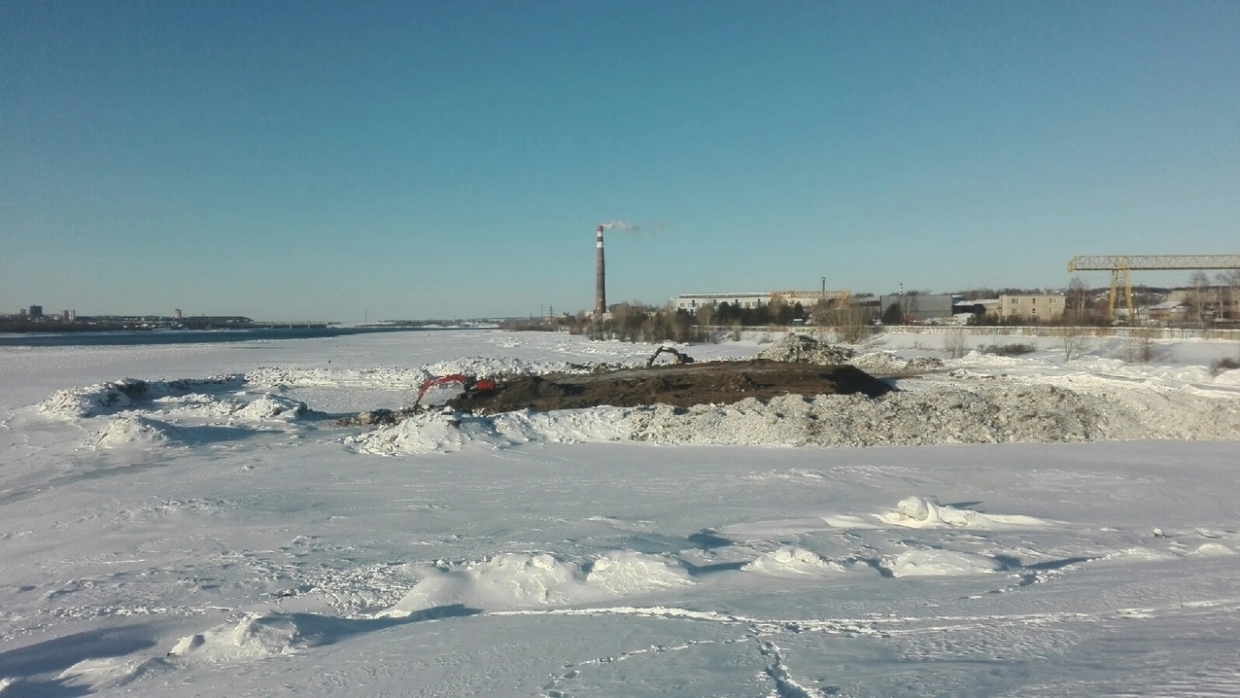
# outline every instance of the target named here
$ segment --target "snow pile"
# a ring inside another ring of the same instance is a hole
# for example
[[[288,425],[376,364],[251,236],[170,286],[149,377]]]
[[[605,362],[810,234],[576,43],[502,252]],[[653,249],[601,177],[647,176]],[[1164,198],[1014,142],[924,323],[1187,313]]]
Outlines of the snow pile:
[[[662,558],[632,551],[612,551],[593,561],[586,576],[586,584],[616,596],[670,589],[681,588],[692,584],[684,570]]]
[[[180,396],[169,396],[155,399],[151,401],[151,406],[158,412],[165,415],[174,416],[203,417],[215,417],[226,416],[236,412],[243,403],[233,398],[221,399],[211,395],[200,393],[191,393]]]
[[[965,387],[941,383],[916,392],[896,392],[875,399],[859,395],[781,396],[764,403],[752,398],[729,405],[701,405],[683,409],[662,405],[634,408],[605,407],[542,413],[524,411],[488,416],[426,414],[346,440],[357,452],[385,455],[410,454],[460,450],[466,443],[476,442],[499,448],[524,443],[552,443],[636,441],[670,444],[854,447],[964,443],[1052,443],[1149,439],[1210,440],[1240,439],[1240,400],[1201,396],[1189,391],[1168,393],[1137,387],[1105,394],[1082,392],[1055,385],[997,380]]]
[[[562,361],[534,361],[505,357],[480,357],[474,356],[438,362],[415,368],[386,367],[363,369],[302,368],[271,366],[261,367],[245,373],[245,380],[254,386],[288,388],[322,387],[379,388],[391,390],[417,390],[427,379],[454,374],[462,374],[482,378],[513,376],[545,375],[554,373],[577,374],[588,373],[601,367],[618,368],[621,364],[587,364]],[[631,361],[624,365],[641,365],[636,361]]]
[[[112,413],[133,407],[137,402],[187,394],[206,387],[227,388],[240,386],[244,380],[240,375],[224,375],[204,379],[163,381],[147,381],[129,378],[77,388],[56,391],[38,405],[38,409],[46,415],[64,418],[83,418]]]
[[[489,416],[476,416],[449,412],[439,413],[429,412],[412,416],[397,424],[380,428],[373,432],[346,438],[343,442],[357,452],[375,455],[421,454],[459,451],[469,442],[499,448],[525,443],[570,443],[629,440],[629,431],[626,427],[626,416],[633,410],[611,407],[565,410],[552,413],[533,412],[526,410]]]
[[[473,356],[425,365],[420,369],[430,376],[440,376],[459,373],[480,378],[496,378],[508,376],[539,376],[558,373],[565,374],[584,374],[599,370],[644,365],[644,361],[636,360],[623,363],[584,364],[561,361],[532,361],[503,357],[481,357]]]
[[[161,444],[170,441],[174,428],[167,423],[134,414],[114,418],[94,436],[93,443],[96,448],[122,448],[137,445],[148,445]]]
[[[923,372],[940,368],[943,364],[942,360],[932,357],[916,357],[906,360],[902,360],[893,352],[880,351],[864,354],[851,359],[848,363],[868,372],[884,374],[916,372]]]
[[[765,554],[740,568],[744,571],[776,576],[824,576],[844,572],[845,568],[837,562],[825,560],[813,552],[796,546],[785,545]]]
[[[890,572],[893,577],[943,576],[961,576],[993,573],[1001,569],[1002,565],[992,558],[976,554],[938,549],[907,551],[893,558],[884,558],[881,563],[882,567]]]
[[[856,354],[852,350],[842,347],[833,347],[807,336],[794,333],[790,333],[759,353],[754,358],[782,362],[802,362],[823,365],[837,365],[844,364]]]
[[[1051,442],[1088,441],[1100,437],[1100,417],[1096,407],[1074,392],[1052,386],[998,385],[966,390],[948,387],[918,392],[893,393],[874,400],[860,395],[831,395],[808,398],[792,395],[775,398],[764,404],[751,398],[728,406],[697,406],[680,412],[660,405],[633,418],[634,439],[668,443],[775,445],[788,446],[861,446],[960,443]]]
[[[464,431],[461,427],[461,421],[450,414],[422,413],[411,417],[397,424],[383,427],[373,432],[346,438],[343,442],[357,452],[376,455],[419,454],[459,451],[469,441],[493,442],[489,430],[475,428],[476,424],[483,420],[467,419],[468,425]]]
[[[879,519],[888,524],[911,528],[954,527],[966,527],[989,530],[1028,527],[1045,527],[1053,525],[1051,522],[1033,517],[1016,515],[990,515],[970,510],[941,505],[936,498],[931,496],[912,496],[899,501],[896,513],[876,515]]]
[[[191,635],[180,639],[168,653],[168,657],[188,657],[216,663],[241,663],[278,655],[293,653],[303,641],[297,625],[292,618],[282,615],[264,616],[251,612],[237,622],[222,624],[202,633]]]
[[[489,611],[586,603],[690,586],[692,582],[685,571],[677,564],[661,557],[630,551],[612,551],[581,565],[546,553],[504,553],[484,561],[442,566],[421,566],[417,571],[421,579],[399,603],[377,615],[381,617],[405,617],[421,611],[448,606],[458,606]]]
[[[305,416],[308,411],[308,407],[304,402],[283,396],[272,394],[266,394],[252,401],[243,407],[235,411],[234,415],[248,419],[295,419]]]
[[[1189,554],[1204,556],[1232,556],[1238,553],[1231,548],[1222,544],[1210,542],[1201,545]]]
[[[427,372],[417,369],[386,367],[359,369],[298,368],[278,366],[263,366],[245,373],[246,382],[255,386],[268,387],[360,387],[367,388],[380,387],[398,390],[416,389],[427,377]]]
[[[148,383],[136,379],[126,378],[121,380],[79,388],[65,389],[55,392],[38,405],[38,409],[44,413],[52,416],[73,417],[89,417],[126,408],[136,399],[146,393]]]
[[[80,690],[84,693],[96,692],[128,685],[152,670],[157,671],[163,668],[157,658],[136,659],[114,658],[92,658],[79,661],[61,672],[57,678],[60,685]],[[0,693],[3,693],[4,682],[0,680]]]

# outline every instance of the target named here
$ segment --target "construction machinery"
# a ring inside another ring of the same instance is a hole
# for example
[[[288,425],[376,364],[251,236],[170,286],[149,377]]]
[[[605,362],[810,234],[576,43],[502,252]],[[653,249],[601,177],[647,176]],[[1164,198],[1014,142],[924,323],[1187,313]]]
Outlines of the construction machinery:
[[[1068,273],[1097,270],[1112,272],[1108,308],[1109,316],[1113,321],[1118,292],[1122,288],[1126,301],[1129,323],[1134,317],[1134,311],[1130,271],[1135,270],[1227,270],[1240,269],[1240,255],[1105,255],[1101,256],[1077,256],[1068,262]]]
[[[450,374],[443,376],[429,379],[423,382],[419,389],[417,397],[413,405],[413,409],[419,409],[422,400],[428,391],[434,387],[455,384],[459,384],[465,395],[486,394],[495,392],[498,388],[497,382],[493,379],[479,379],[463,374]]]

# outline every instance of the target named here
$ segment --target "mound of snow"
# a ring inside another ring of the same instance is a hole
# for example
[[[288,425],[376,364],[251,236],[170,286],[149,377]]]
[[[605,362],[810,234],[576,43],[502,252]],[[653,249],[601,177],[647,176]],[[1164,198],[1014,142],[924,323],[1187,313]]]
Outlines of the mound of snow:
[[[663,558],[630,551],[612,551],[593,561],[586,576],[585,584],[616,596],[645,593],[658,590],[679,588],[688,586],[692,583],[683,569],[670,563]]]
[[[244,383],[244,377],[236,374],[210,377],[205,379],[190,379],[167,381],[147,381],[131,378],[56,391],[38,405],[38,409],[46,415],[64,418],[83,418],[112,413],[131,408],[137,401],[150,400],[189,393],[208,387],[234,387]]]
[[[1223,544],[1210,542],[1203,544],[1189,554],[1205,556],[1227,556],[1236,555],[1238,552]]]
[[[1220,385],[1240,386],[1240,369],[1234,369],[1219,373],[1214,377],[1213,382]]]
[[[693,584],[680,566],[661,557],[629,551],[614,551],[582,565],[547,554],[504,553],[483,561],[442,567],[423,566],[417,570],[421,579],[399,603],[378,615],[386,617],[404,617],[423,610],[455,605],[484,610],[502,610],[583,603],[688,586]]]
[[[168,656],[193,658],[216,663],[241,663],[278,655],[294,653],[302,640],[297,624],[289,617],[280,615],[267,616],[251,613],[235,623],[223,624],[201,633],[184,637],[169,651]]]
[[[78,388],[60,390],[55,392],[38,405],[38,409],[48,415],[64,417],[89,417],[124,409],[130,406],[134,400],[141,398],[147,393],[148,385],[145,381],[129,378]]]
[[[782,546],[776,550],[764,554],[740,568],[745,571],[777,576],[824,576],[846,571],[844,567],[836,562],[825,560],[813,552],[796,546]]]
[[[363,369],[338,369],[271,366],[263,366],[247,372],[245,378],[248,384],[271,388],[300,387],[380,388],[394,390],[416,390],[428,376],[426,371],[416,369],[379,367]]]
[[[174,428],[167,423],[138,415],[132,414],[114,418],[94,436],[93,443],[97,448],[122,448],[135,445],[148,445],[165,443],[171,440]]]
[[[856,354],[852,350],[842,347],[833,347],[807,336],[794,333],[790,333],[757,354],[757,359],[785,362],[801,362],[822,365],[839,365],[845,363]]]
[[[373,432],[347,438],[343,441],[357,452],[375,455],[389,455],[420,454],[459,451],[468,442],[474,440],[468,432],[462,430],[460,420],[449,414],[423,413],[409,418],[397,424],[383,427]]]
[[[942,360],[931,357],[917,357],[906,360],[898,358],[894,352],[872,352],[850,359],[848,363],[864,370],[876,373],[918,372],[940,368],[943,364]]]
[[[415,415],[395,425],[386,426],[369,433],[346,438],[344,442],[358,452],[376,455],[401,455],[459,451],[471,442],[495,449],[525,443],[567,443],[620,441],[629,439],[626,416],[632,411],[624,408],[603,407],[592,409],[568,410],[546,413],[525,410],[489,416],[475,416],[466,414],[429,412]]]
[[[206,417],[222,417],[233,413],[243,404],[234,399],[222,399],[202,393],[191,393],[183,396],[171,396],[154,399],[151,403],[152,407],[157,409],[162,414],[173,416]]]
[[[876,515],[880,520],[893,525],[911,528],[924,528],[945,526],[954,527],[966,527],[989,530],[1028,527],[1044,527],[1051,526],[1052,522],[1033,517],[1017,515],[993,515],[942,505],[934,497],[914,496],[899,501],[896,513]]]
[[[623,364],[584,364],[561,361],[530,361],[512,358],[494,357],[466,357],[458,359],[435,363],[423,366],[421,370],[429,376],[441,376],[459,373],[480,378],[497,378],[507,376],[538,376],[556,373],[567,373],[576,374],[589,373],[601,367],[610,368],[618,368]],[[643,365],[639,362],[631,362],[627,365]]]
[[[1001,565],[992,558],[976,554],[938,549],[907,551],[894,558],[884,558],[880,564],[895,577],[934,576],[961,576],[993,573],[1001,569]]]
[[[59,674],[58,679],[61,685],[89,692],[96,692],[128,685],[148,672],[162,668],[159,659],[149,658],[139,660],[122,658],[92,658],[77,662]],[[0,681],[0,694],[5,686]]]
[[[252,401],[232,414],[247,419],[294,419],[302,417],[308,412],[307,406],[304,402],[284,396],[272,394],[266,394]]]
[[[642,441],[666,444],[801,446],[865,446],[976,443],[1060,443],[1104,440],[1161,439],[1240,439],[1240,399],[1215,396],[1205,397],[1186,390],[1168,392],[1135,384],[1118,391],[1092,392],[1051,384],[996,379],[990,382],[961,385],[931,383],[915,391],[895,392],[876,399],[860,395],[780,396],[764,402],[751,398],[729,405],[700,405],[684,409],[661,405],[632,408],[605,407],[537,413],[525,411],[486,416],[425,414],[346,441],[359,452],[386,455],[460,450],[466,443],[479,442],[498,448],[520,443]]]

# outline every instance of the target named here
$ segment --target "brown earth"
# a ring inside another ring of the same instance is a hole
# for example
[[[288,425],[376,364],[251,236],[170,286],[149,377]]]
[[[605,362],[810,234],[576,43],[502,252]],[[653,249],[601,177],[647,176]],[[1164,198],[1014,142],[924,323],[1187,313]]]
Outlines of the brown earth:
[[[850,365],[829,366],[757,359],[749,361],[667,365],[619,370],[587,375],[564,374],[524,377],[501,381],[495,391],[460,395],[446,404],[453,409],[495,413],[526,409],[541,411],[593,407],[603,405],[634,407],[661,403],[683,408],[701,404],[731,404],[750,397],[762,400],[786,394],[813,395],[859,393],[874,397],[890,392],[893,388],[886,382]]]

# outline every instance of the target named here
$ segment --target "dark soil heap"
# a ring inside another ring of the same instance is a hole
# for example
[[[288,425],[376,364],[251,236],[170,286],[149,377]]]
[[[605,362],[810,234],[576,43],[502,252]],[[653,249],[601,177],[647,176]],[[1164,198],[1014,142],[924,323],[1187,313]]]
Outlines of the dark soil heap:
[[[504,412],[525,409],[540,411],[594,407],[604,405],[635,407],[662,403],[680,408],[703,404],[731,404],[749,397],[764,400],[783,395],[863,394],[874,398],[893,390],[889,384],[853,366],[843,365],[830,366],[758,359],[744,362],[720,362],[627,369],[592,375],[560,375],[521,377],[502,382],[496,391],[463,395],[447,403],[451,408],[479,412]]]

